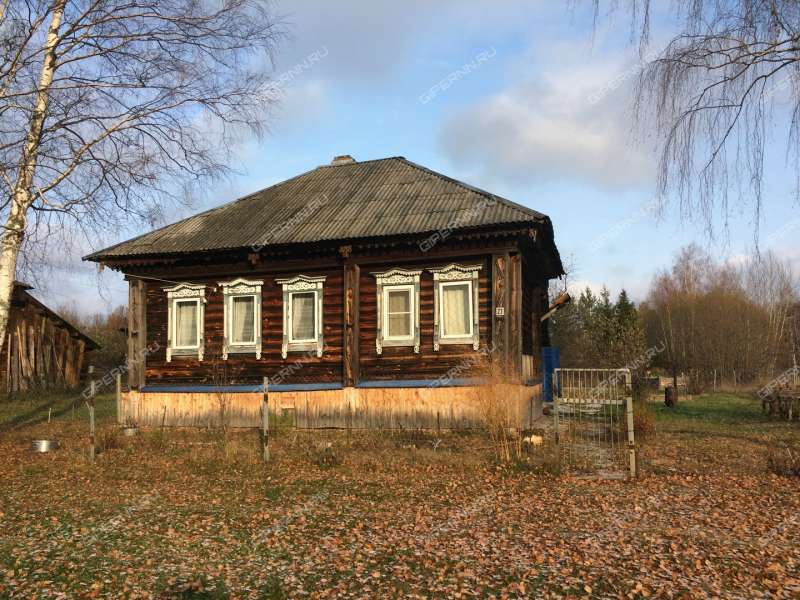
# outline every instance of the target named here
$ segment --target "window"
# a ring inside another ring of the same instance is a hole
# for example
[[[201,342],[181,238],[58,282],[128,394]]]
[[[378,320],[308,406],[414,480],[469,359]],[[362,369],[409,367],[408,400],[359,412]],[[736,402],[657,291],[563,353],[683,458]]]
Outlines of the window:
[[[316,341],[317,330],[316,313],[315,307],[316,301],[316,292],[295,292],[290,294],[290,342],[312,342]]]
[[[441,268],[431,269],[434,279],[434,350],[438,351],[441,344],[472,344],[475,350],[479,349],[478,302],[478,275],[482,265],[464,266],[452,264]]]
[[[394,287],[384,288],[384,295],[386,311],[386,339],[393,340],[398,340],[409,339],[412,334],[413,319],[412,315],[413,293],[413,287],[409,286],[396,286]]]
[[[315,351],[318,357],[322,357],[323,345],[322,303],[323,299],[323,286],[326,276],[311,277],[303,275],[299,275],[293,278],[276,280],[283,288],[283,333],[282,354],[283,358],[287,357],[288,352]]]
[[[249,345],[255,342],[255,296],[238,296],[231,298],[231,339],[230,343],[233,345]]]
[[[376,278],[377,304],[378,319],[376,341],[376,349],[378,354],[382,354],[383,347],[390,346],[411,346],[415,353],[419,353],[420,346],[419,327],[419,288],[421,271],[414,271],[402,269],[394,269],[384,272],[372,273]]]
[[[230,282],[220,282],[223,291],[224,303],[224,334],[223,359],[227,359],[230,353],[254,353],[257,359],[261,359],[261,332],[262,328],[261,319],[261,288],[264,281],[253,281],[240,278]]]
[[[204,346],[204,319],[205,285],[187,284],[180,284],[171,288],[166,288],[168,309],[168,340],[166,356],[168,362],[174,356],[196,356],[199,360],[203,360]]]
[[[442,325],[441,338],[448,338],[472,336],[472,281],[462,283],[441,283],[441,313],[440,317]]]
[[[175,327],[173,332],[174,348],[179,349],[196,349],[199,345],[198,315],[199,311],[199,300],[174,300]]]

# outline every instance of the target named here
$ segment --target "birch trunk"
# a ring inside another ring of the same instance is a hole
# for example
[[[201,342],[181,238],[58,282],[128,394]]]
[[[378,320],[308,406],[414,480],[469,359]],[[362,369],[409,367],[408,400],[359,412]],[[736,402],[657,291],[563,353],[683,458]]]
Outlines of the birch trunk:
[[[64,13],[65,1],[61,0],[55,4],[45,43],[41,75],[24,148],[21,157],[19,169],[13,188],[9,213],[0,242],[0,340],[5,339],[9,318],[18,257],[24,237],[27,223],[27,212],[33,201],[33,185],[41,136],[48,109],[50,90],[54,75],[56,63],[56,49],[58,42],[58,32]]]

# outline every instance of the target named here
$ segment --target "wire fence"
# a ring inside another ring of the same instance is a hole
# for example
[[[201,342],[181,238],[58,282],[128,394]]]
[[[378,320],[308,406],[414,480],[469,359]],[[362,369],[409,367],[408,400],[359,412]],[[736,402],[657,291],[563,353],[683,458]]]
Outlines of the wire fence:
[[[628,369],[558,369],[554,370],[553,380],[554,390],[554,430],[562,467],[573,472],[611,476],[635,475],[631,375]]]

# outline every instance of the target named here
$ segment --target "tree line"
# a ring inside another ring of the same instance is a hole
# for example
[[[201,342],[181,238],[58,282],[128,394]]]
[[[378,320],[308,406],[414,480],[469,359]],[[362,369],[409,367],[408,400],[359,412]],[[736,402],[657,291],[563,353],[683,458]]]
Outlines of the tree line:
[[[769,252],[745,257],[737,261],[719,262],[695,244],[680,250],[671,266],[655,274],[645,299],[637,307],[623,289],[614,301],[605,287],[598,295],[587,288],[565,309],[556,314],[551,323],[552,343],[561,348],[561,364],[565,367],[619,368],[623,367],[652,368],[671,376],[686,375],[693,392],[717,385],[752,385],[768,380],[797,365],[800,336],[800,297],[798,281],[789,264]]]

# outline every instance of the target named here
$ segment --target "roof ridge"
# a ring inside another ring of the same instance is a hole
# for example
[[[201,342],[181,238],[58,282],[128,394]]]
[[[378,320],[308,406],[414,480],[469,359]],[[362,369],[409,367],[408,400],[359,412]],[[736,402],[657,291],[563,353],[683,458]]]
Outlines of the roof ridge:
[[[540,219],[546,218],[546,215],[535,210],[487,191],[478,187],[459,180],[409,160],[404,157],[392,157],[399,159],[412,166],[424,172],[432,175],[466,189],[500,202],[511,208],[521,211]]]
[[[375,159],[371,159],[363,160],[359,161],[354,159],[352,162],[345,162],[334,164],[329,163],[320,165],[316,168],[327,168],[347,166],[357,165],[374,162],[378,162],[392,160],[403,160],[409,162],[405,157],[401,156],[391,156]]]

